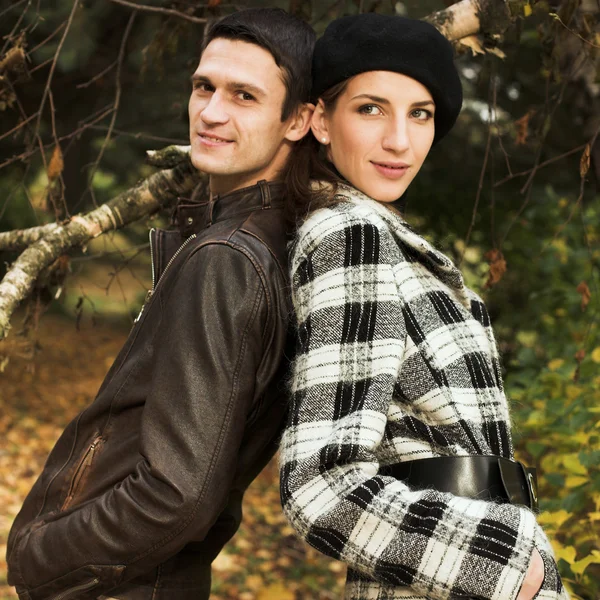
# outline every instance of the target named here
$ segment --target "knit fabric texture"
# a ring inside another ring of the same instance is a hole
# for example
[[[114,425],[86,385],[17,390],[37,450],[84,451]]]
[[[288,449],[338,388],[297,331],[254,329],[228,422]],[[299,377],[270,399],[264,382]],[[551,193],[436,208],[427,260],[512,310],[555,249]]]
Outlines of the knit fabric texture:
[[[311,546],[349,565],[345,597],[350,600],[433,599],[466,599],[515,600],[536,546],[545,562],[545,582],[535,600],[567,600],[548,541],[533,513],[525,507],[464,498],[430,489],[415,491],[399,480],[379,474],[380,467],[398,462],[438,456],[477,454],[513,457],[508,408],[503,389],[498,352],[484,302],[464,285],[462,275],[450,261],[388,209],[350,187],[339,187],[340,204],[313,212],[299,230],[292,254],[293,300],[297,318],[299,348],[293,371],[291,411],[280,449],[282,505],[291,524]]]

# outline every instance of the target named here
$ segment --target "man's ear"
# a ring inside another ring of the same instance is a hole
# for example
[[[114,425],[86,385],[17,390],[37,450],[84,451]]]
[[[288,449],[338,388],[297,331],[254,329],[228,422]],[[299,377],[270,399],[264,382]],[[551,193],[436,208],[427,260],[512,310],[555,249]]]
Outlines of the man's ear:
[[[330,143],[328,121],[324,103],[322,99],[319,99],[316,107],[313,112],[310,125],[314,136],[320,143],[326,146]]]
[[[284,139],[294,142],[298,141],[304,137],[308,132],[310,127],[312,115],[315,109],[314,105],[310,103],[304,103],[297,109],[296,113],[292,118]]]

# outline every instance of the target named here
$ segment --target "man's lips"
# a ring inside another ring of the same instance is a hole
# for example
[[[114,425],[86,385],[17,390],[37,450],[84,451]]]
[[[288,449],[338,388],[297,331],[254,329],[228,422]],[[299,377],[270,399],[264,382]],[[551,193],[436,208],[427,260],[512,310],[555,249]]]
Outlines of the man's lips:
[[[371,161],[371,162],[375,168],[380,174],[389,179],[398,179],[404,176],[410,166],[409,164],[402,162],[398,161],[384,162],[379,162]]]
[[[232,143],[232,140],[227,139],[212,133],[204,132],[198,132],[197,134],[200,141],[203,145],[212,147],[217,146],[223,146]]]

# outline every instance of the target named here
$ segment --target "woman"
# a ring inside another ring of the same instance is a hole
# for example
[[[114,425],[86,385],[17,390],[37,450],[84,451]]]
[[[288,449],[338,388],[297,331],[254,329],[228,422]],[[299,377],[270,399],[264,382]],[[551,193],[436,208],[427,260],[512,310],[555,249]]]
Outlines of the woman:
[[[547,540],[532,512],[535,491],[523,467],[514,462],[507,402],[503,391],[498,353],[485,306],[465,285],[457,267],[409,227],[391,203],[403,195],[431,149],[453,126],[462,104],[462,93],[449,42],[429,24],[415,20],[370,14],[334,20],[316,46],[313,62],[313,94],[318,100],[311,127],[316,140],[308,142],[287,177],[297,186],[296,210],[302,220],[292,252],[293,299],[298,321],[299,351],[293,368],[291,417],[281,443],[281,488],[284,510],[292,525],[313,547],[348,564],[346,598],[360,600],[476,598],[498,600],[567,599]],[[317,180],[309,190],[302,190],[303,173]],[[316,145],[326,154],[324,162],[317,160]]]

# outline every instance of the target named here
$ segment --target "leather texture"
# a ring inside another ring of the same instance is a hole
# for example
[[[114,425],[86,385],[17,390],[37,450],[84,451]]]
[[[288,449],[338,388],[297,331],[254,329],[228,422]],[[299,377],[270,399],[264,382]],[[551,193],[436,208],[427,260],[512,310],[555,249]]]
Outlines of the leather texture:
[[[13,525],[8,542],[9,583],[16,586],[21,599],[34,600],[61,598],[91,599],[104,595],[129,600],[207,599],[210,588],[210,564],[241,523],[241,503],[245,489],[274,454],[284,419],[290,335],[288,329],[290,309],[282,183],[263,183],[201,203],[179,202],[177,231],[155,231],[151,240],[156,287],[105,379],[94,402],[65,428]]]
[[[524,505],[537,512],[537,499],[535,469],[528,469],[522,463],[497,456],[481,455],[458,456],[438,457],[408,461],[382,467],[379,472],[383,475],[389,475],[401,480],[415,489],[434,489],[459,496],[483,500]]]

